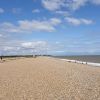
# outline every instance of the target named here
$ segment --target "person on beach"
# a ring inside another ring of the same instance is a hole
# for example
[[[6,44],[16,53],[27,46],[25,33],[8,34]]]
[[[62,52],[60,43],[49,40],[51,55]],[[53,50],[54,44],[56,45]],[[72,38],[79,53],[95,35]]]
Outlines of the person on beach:
[[[1,57],[1,61],[3,59],[1,55],[0,59]]]

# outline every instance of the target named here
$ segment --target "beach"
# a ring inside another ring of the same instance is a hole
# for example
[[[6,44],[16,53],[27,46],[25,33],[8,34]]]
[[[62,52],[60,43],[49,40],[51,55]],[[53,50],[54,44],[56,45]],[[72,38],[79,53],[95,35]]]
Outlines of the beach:
[[[69,62],[55,58],[49,57],[39,57],[35,58],[25,58],[10,60],[5,60],[5,62],[1,62],[0,65],[0,100],[100,100],[100,67],[93,67],[89,65],[80,64]]]

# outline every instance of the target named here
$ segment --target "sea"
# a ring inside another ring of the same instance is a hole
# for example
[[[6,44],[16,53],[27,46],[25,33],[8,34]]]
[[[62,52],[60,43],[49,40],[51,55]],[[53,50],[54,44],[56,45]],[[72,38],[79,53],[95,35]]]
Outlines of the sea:
[[[74,60],[86,62],[96,63],[100,63],[100,55],[79,55],[77,56],[54,56],[57,58],[65,59]]]

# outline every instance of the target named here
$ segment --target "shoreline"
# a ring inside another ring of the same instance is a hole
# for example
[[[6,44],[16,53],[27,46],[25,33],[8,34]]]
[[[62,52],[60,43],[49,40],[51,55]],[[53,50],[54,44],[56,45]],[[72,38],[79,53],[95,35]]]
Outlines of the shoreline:
[[[88,65],[96,67],[100,67],[100,63],[87,62],[83,61],[75,60],[67,59],[63,59],[58,57],[58,58],[53,57],[49,57],[47,58],[52,58],[57,59],[68,62],[80,64]]]
[[[89,65],[97,67],[100,67],[100,63],[87,62],[75,60],[64,59],[60,59],[68,62],[69,62],[81,64]]]

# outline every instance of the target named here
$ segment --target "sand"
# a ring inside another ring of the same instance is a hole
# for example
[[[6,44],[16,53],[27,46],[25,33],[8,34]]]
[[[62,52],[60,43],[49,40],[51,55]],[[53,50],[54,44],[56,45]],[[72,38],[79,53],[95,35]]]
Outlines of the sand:
[[[86,65],[79,64],[63,61],[59,59],[43,57],[39,57],[37,58],[28,58],[12,60],[6,61],[2,63],[0,63],[0,100],[100,100],[100,67],[93,67]]]

